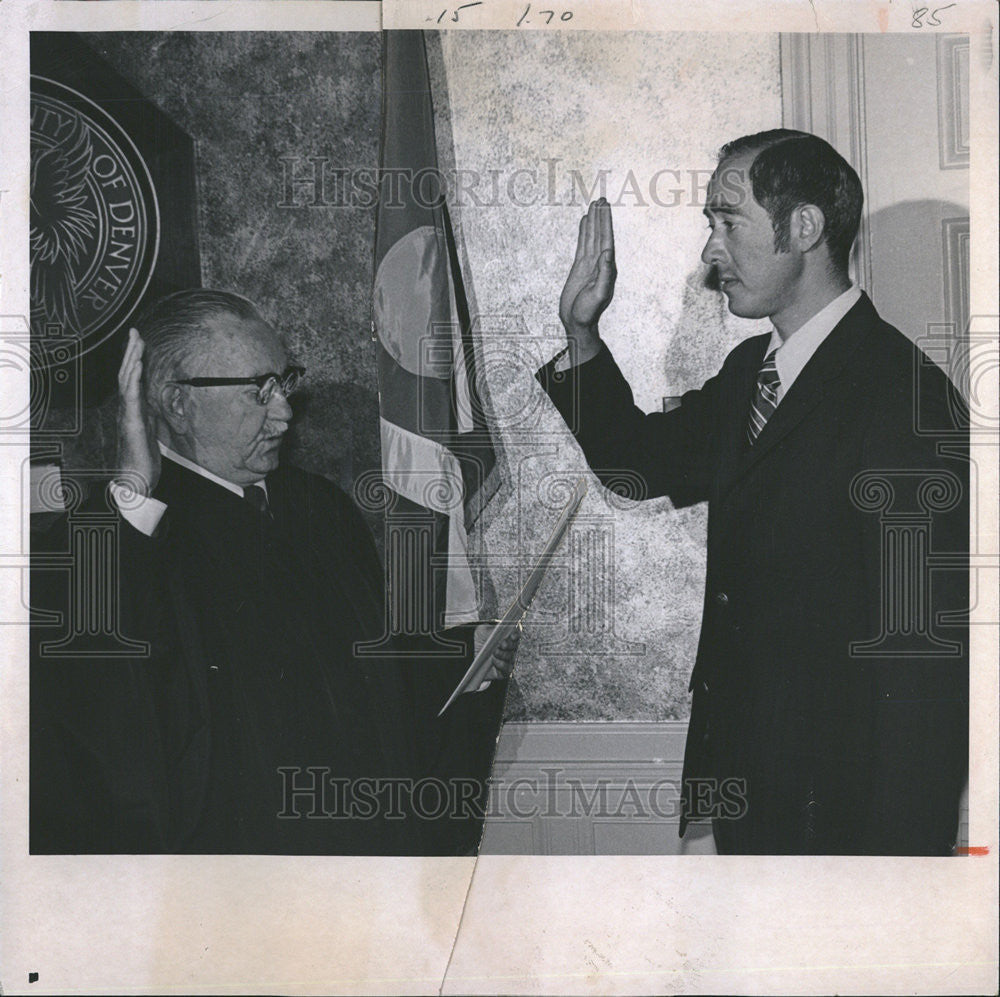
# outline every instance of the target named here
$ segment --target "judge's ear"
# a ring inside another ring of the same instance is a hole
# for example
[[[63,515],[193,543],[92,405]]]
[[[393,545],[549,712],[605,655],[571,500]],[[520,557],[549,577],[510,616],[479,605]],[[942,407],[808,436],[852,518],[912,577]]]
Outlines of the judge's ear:
[[[173,432],[177,434],[183,434],[188,427],[189,415],[187,408],[187,397],[181,386],[173,382],[167,382],[159,388],[158,402],[159,416],[167,422]]]
[[[790,219],[790,234],[793,245],[801,252],[807,252],[813,249],[822,241],[825,230],[825,218],[821,209],[814,204],[802,204],[793,209]]]

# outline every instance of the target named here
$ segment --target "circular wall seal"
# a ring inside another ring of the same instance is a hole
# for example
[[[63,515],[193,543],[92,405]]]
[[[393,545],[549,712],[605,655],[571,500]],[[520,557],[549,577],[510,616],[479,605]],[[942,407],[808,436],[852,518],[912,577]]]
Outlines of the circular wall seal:
[[[77,339],[81,355],[114,335],[131,317],[149,284],[156,263],[160,228],[156,194],[148,168],[128,135],[108,113],[81,93],[45,77],[31,76],[31,135],[30,231],[31,335],[48,340],[67,336]]]

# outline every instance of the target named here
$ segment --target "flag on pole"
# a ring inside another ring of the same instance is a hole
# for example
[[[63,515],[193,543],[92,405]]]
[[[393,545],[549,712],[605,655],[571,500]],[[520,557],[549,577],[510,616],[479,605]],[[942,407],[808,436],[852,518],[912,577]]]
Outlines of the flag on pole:
[[[482,618],[468,553],[468,531],[496,486],[496,457],[477,391],[471,322],[436,153],[434,122],[424,38],[422,31],[384,32],[384,78],[379,200],[376,225],[373,330],[376,335],[383,481],[395,494],[388,513],[387,567],[390,596],[390,627],[392,633],[427,634]]]

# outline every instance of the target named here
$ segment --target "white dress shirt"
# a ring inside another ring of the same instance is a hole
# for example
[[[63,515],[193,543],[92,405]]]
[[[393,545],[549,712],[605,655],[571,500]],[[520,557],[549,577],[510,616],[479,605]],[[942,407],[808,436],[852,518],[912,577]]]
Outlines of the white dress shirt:
[[[770,341],[765,351],[765,357],[775,350],[775,364],[780,382],[776,398],[779,403],[820,345],[861,297],[861,291],[854,285],[832,301],[783,341],[776,330],[772,330]]]

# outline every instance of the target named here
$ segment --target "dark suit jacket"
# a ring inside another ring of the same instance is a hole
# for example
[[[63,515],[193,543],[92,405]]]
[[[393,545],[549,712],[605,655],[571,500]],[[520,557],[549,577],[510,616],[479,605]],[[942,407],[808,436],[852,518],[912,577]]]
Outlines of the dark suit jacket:
[[[968,429],[962,406],[943,373],[878,315],[864,295],[826,339],[794,382],[752,448],[744,442],[748,412],[768,335],[747,339],[730,353],[718,374],[669,413],[644,414],[634,406],[630,390],[608,351],[561,375],[543,367],[538,376],[595,468],[625,468],[643,475],[650,497],[668,494],[677,506],[709,501],[707,576],[701,639],[690,687],[694,694],[684,766],[685,818],[712,816],[720,852],[947,854],[956,839],[958,803],[967,767],[967,624],[944,626],[937,614],[968,607]],[[935,551],[955,555],[952,570],[929,570],[926,543]],[[877,481],[858,477],[879,471]]]
[[[38,654],[37,646],[58,634],[37,625],[31,689],[31,846],[33,852],[207,852],[353,854],[448,854],[473,848],[479,825],[447,815],[436,823],[416,817],[404,794],[373,808],[371,784],[357,794],[354,819],[345,819],[343,783],[362,780],[415,780],[431,775],[485,779],[481,756],[471,763],[470,740],[491,754],[504,683],[438,721],[434,717],[466,662],[413,662],[390,655],[357,657],[356,642],[378,642],[384,633],[384,578],[369,530],[348,497],[325,479],[286,467],[267,477],[272,519],[261,520],[243,499],[166,459],[156,495],[168,507],[154,538],[138,533],[110,506],[119,542],[119,626],[123,638],[148,642],[148,654],[108,655],[107,641],[95,640],[96,654],[85,659]],[[65,577],[40,570],[33,572],[33,605],[67,608]],[[331,779],[326,794],[306,793],[315,780],[311,766]],[[65,530],[57,529],[48,546],[66,546]],[[86,511],[99,514],[106,500],[98,494]]]

